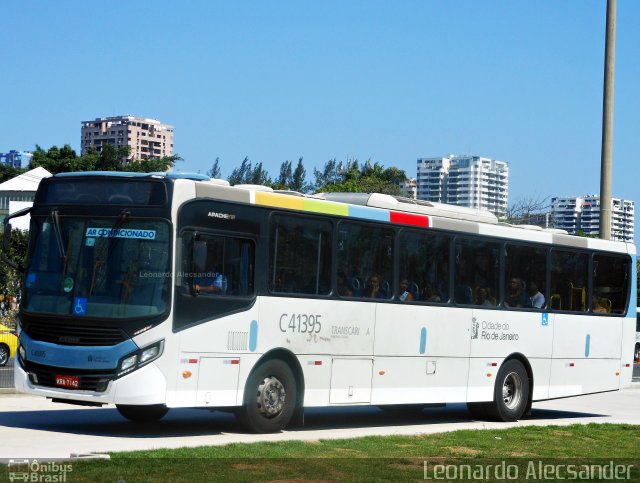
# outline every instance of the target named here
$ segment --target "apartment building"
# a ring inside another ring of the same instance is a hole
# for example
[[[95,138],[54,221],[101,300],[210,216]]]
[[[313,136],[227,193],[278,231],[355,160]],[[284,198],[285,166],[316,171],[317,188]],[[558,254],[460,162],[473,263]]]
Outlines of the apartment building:
[[[0,164],[13,167],[18,169],[22,168],[26,168],[29,164],[33,155],[32,153],[24,151],[11,150],[7,153],[0,153]]]
[[[402,196],[412,199],[417,199],[417,182],[415,178],[410,178],[399,184],[399,186],[402,192]]]
[[[461,206],[487,210],[499,217],[505,216],[507,211],[508,195],[508,163],[479,156],[465,156],[449,155],[444,157],[432,158],[418,158],[417,163],[417,197],[422,200],[445,203]]]
[[[130,146],[131,150],[129,160],[135,160],[151,158],[158,158],[173,155],[173,126],[164,124],[157,120],[126,115],[122,116],[100,118],[90,121],[83,121],[81,131],[81,150],[83,154],[92,146],[99,152],[106,143],[117,147]]]
[[[587,235],[599,236],[600,230],[599,222],[600,218],[600,198],[597,194],[574,197],[554,197],[551,201],[551,214],[553,226],[567,231],[572,234],[581,232]],[[634,201],[612,198],[611,209],[611,240],[634,242]]]

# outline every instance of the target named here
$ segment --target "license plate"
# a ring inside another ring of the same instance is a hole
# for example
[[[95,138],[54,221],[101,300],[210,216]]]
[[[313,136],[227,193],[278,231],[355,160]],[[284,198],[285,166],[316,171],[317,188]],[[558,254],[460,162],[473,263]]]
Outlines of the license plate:
[[[56,375],[56,386],[78,389],[80,385],[80,379],[78,376],[74,376]]]

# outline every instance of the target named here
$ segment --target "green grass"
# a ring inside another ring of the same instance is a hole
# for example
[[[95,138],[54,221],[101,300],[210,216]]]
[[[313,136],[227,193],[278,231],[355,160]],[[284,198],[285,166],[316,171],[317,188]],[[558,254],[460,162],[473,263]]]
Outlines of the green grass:
[[[114,481],[123,480],[129,483],[137,481],[304,481],[313,480],[336,481],[410,481],[423,479],[424,461],[428,459],[430,465],[446,463],[495,465],[506,459],[508,464],[518,465],[523,476],[530,461],[557,464],[559,458],[570,458],[559,463],[583,464],[608,464],[612,458],[616,464],[636,464],[631,477],[640,480],[640,426],[596,424],[559,427],[526,427],[503,430],[466,430],[440,434],[412,436],[370,437],[354,439],[282,442],[278,443],[235,444],[218,447],[205,447],[121,453],[111,454],[111,461],[91,461],[73,462],[73,471],[68,476],[68,481]]]

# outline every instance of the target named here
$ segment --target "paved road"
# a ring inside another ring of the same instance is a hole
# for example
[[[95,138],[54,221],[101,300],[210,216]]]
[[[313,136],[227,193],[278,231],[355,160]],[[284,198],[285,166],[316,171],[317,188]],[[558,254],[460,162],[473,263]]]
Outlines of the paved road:
[[[640,384],[631,388],[618,392],[564,399],[534,404],[532,418],[515,423],[490,423],[472,421],[464,405],[450,405],[444,408],[428,409],[418,416],[394,415],[370,407],[309,409],[305,412],[306,424],[301,428],[294,428],[278,434],[264,435],[246,434],[241,431],[230,414],[200,410],[172,410],[161,422],[152,424],[133,424],[122,419],[113,407],[97,408],[86,408],[55,404],[45,399],[22,395],[0,395],[0,432],[3,442],[0,446],[0,460],[11,458],[69,458],[77,454],[208,445],[220,445],[238,442],[333,439],[375,435],[420,434],[466,429],[503,428],[531,425],[565,425],[590,422],[640,424]]]

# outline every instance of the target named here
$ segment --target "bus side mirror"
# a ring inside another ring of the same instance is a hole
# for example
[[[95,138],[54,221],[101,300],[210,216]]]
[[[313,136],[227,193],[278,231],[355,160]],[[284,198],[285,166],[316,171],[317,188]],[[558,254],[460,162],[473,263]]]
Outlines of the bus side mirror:
[[[2,263],[3,262],[20,273],[24,273],[24,268],[20,265],[9,258],[10,241],[11,237],[12,226],[9,222],[10,219],[20,217],[30,213],[32,208],[28,207],[18,211],[12,214],[5,218],[4,222],[3,245],[3,249],[1,259]]]
[[[10,223],[6,223],[4,227],[3,240],[3,247],[4,253],[8,255],[9,250],[10,246],[10,242],[12,226]]]

